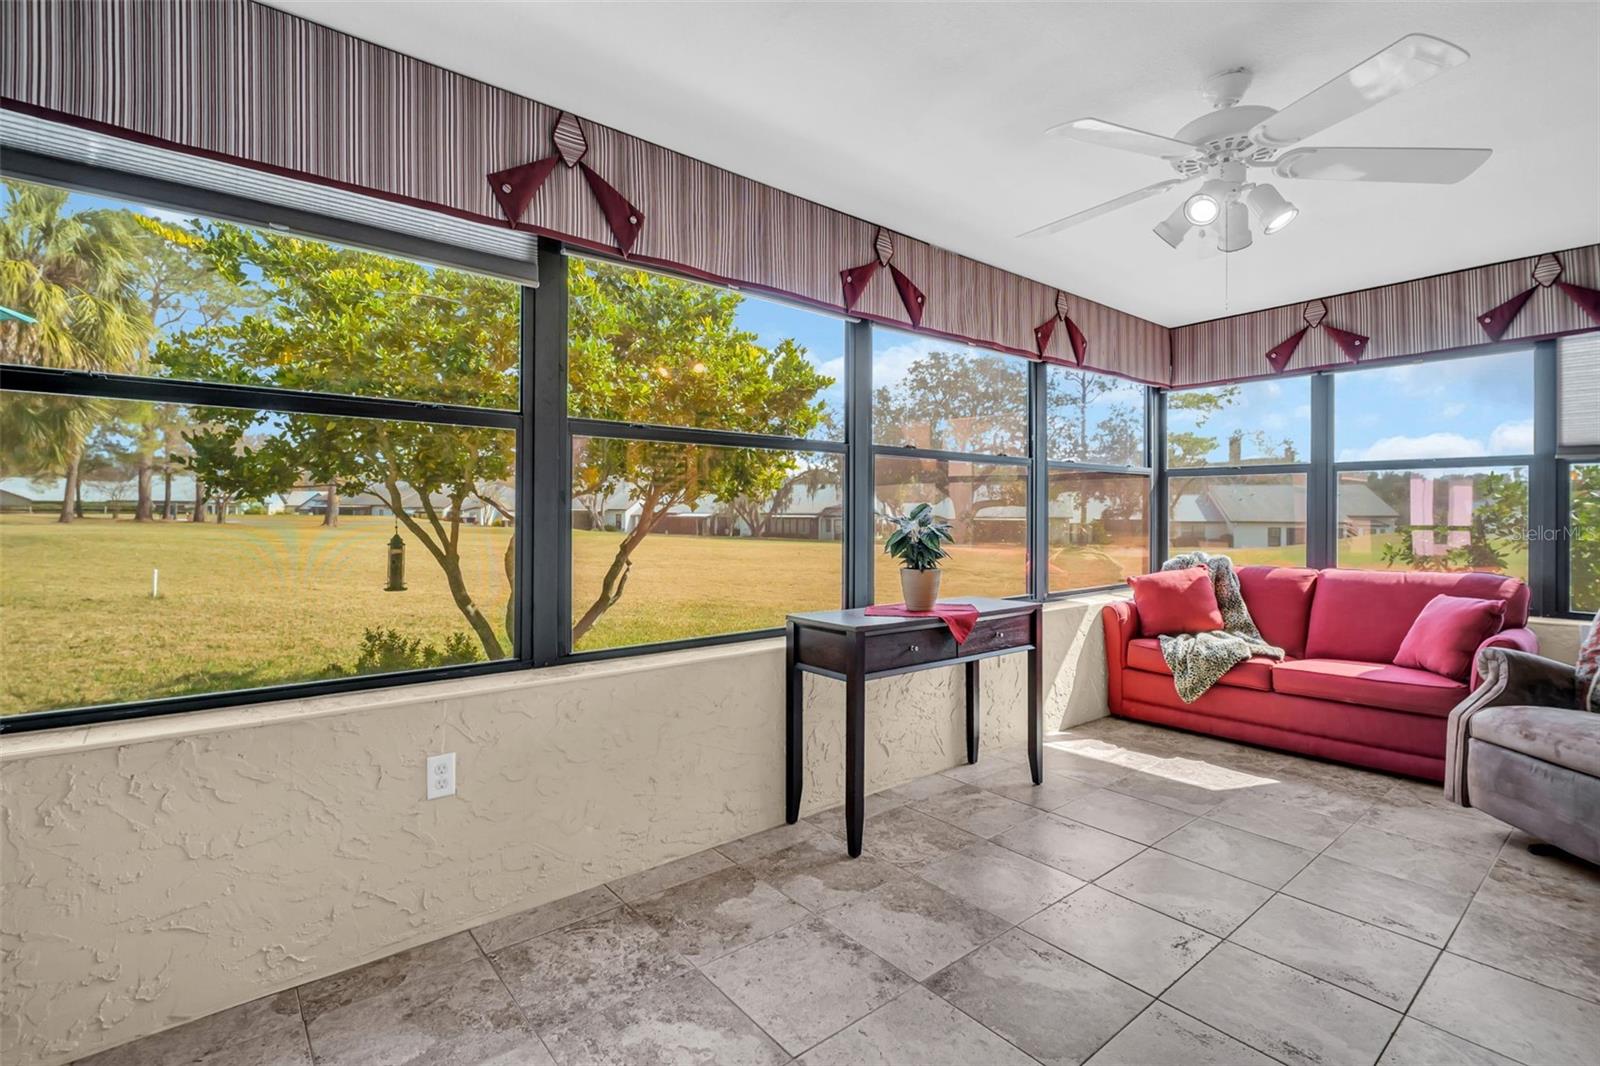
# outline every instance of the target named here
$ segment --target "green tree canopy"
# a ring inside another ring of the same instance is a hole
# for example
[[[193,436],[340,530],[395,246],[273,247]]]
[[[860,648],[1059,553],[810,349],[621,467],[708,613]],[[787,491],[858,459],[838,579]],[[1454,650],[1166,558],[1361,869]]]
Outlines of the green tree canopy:
[[[833,383],[805,358],[805,349],[790,338],[768,347],[735,320],[741,294],[625,267],[573,260],[569,272],[569,411],[575,416],[643,424],[718,429],[807,438],[825,423],[825,404],[818,395]],[[771,449],[672,444],[596,437],[584,440],[574,456],[574,492],[601,498],[623,491],[640,515],[623,537],[593,599],[573,619],[573,641],[578,642],[623,595],[635,550],[672,508],[708,496],[728,505],[739,500],[770,500],[780,494],[801,465],[796,453]]]

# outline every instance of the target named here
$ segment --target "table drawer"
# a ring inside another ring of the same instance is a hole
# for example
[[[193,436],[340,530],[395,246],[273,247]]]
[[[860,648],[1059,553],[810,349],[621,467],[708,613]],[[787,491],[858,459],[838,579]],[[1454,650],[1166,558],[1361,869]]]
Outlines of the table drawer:
[[[980,621],[961,648],[961,654],[972,654],[1023,646],[1030,643],[1030,615],[1023,614]]]
[[[1023,614],[979,621],[965,642],[958,645],[946,626],[868,636],[865,650],[866,668],[869,673],[904,668],[976,654],[1023,646],[1029,643],[1030,615]]]

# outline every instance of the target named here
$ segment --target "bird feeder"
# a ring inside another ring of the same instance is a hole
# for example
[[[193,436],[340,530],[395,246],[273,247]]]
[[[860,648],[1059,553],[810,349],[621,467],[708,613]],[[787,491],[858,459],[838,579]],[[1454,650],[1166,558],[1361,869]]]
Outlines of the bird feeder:
[[[404,580],[405,552],[405,542],[396,531],[388,543],[388,582],[384,590],[391,592],[405,591],[406,587]]]

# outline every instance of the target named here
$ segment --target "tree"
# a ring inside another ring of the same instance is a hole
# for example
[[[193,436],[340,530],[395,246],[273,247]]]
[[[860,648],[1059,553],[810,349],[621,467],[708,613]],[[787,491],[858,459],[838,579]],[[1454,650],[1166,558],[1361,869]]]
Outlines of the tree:
[[[764,348],[756,335],[735,323],[740,294],[624,267],[573,260],[569,270],[569,404],[573,415],[634,423],[711,428],[805,438],[823,423],[825,405],[817,396],[833,382],[807,362],[804,349],[790,338]],[[800,464],[795,454],[775,449],[715,447],[594,437],[586,440],[574,459],[574,494],[601,497],[622,489],[639,510],[638,520],[623,536],[593,600],[574,620],[572,635],[576,644],[623,595],[635,551],[673,507],[709,496],[726,504],[741,497],[771,498]]]
[[[1570,468],[1570,484],[1571,514],[1567,534],[1570,545],[1570,587],[1569,606],[1574,610],[1600,610],[1600,463],[1573,464]]]
[[[514,409],[518,406],[518,293],[510,283],[367,252],[219,223],[195,226],[196,250],[215,272],[253,291],[251,308],[227,321],[186,330],[158,344],[156,362],[179,376],[335,394],[398,397],[434,402]],[[506,645],[467,587],[461,557],[462,504],[490,481],[511,479],[515,460],[509,431],[477,427],[295,414],[256,415],[245,411],[184,434],[195,454],[186,462],[222,511],[234,497],[257,499],[288,489],[303,472],[315,482],[376,494],[442,570],[454,602],[490,659],[506,656]],[[503,618],[506,638],[514,631],[509,599]],[[515,555],[507,544],[508,574]]]
[[[974,356],[960,352],[932,350],[915,360],[896,384],[878,388],[874,394],[874,418],[885,431],[880,436],[884,443],[942,450],[1011,455],[1026,455],[1027,397],[1025,380],[1018,372],[1021,362],[1009,356]]]
[[[7,180],[5,213],[0,219],[0,245],[4,258],[0,273],[0,304],[19,309],[36,321],[0,321],[0,360],[17,364],[119,373],[132,367],[153,330],[138,288],[137,238],[125,212],[101,209],[66,213],[67,191]],[[68,524],[77,516],[80,469],[86,441],[104,410],[104,404],[87,398],[53,398],[48,402],[7,403],[6,438],[26,449],[26,459],[36,470],[51,466],[64,472],[63,504],[58,521]]]
[[[133,372],[144,375],[155,372],[154,355],[160,337],[183,330],[215,326],[229,318],[246,299],[247,289],[211,267],[202,254],[205,242],[197,231],[198,221],[184,226],[130,211],[137,251],[138,285],[146,304],[153,329],[152,344],[141,350]],[[153,520],[153,479],[157,466],[157,453],[176,436],[181,436],[184,409],[174,404],[130,402],[123,405],[136,436],[136,522]],[[172,457],[160,463],[166,482],[166,517],[172,517],[171,484]]]
[[[1468,526],[1418,521],[1396,527],[1397,537],[1383,546],[1382,557],[1386,566],[1401,565],[1409,569],[1455,571],[1501,571],[1507,566],[1506,546],[1516,543],[1526,544],[1529,531],[1528,484],[1519,472],[1505,473],[1488,472],[1469,476],[1474,501]],[[1408,471],[1389,475],[1369,475],[1369,480],[1390,489],[1378,493],[1404,513],[1410,501],[1398,502],[1395,486],[1403,486],[1408,498],[1410,481],[1420,475]],[[1466,542],[1436,554],[1417,554],[1415,532],[1431,532],[1439,543],[1447,543],[1451,533],[1467,532]],[[1447,491],[1451,478],[1431,487]],[[1431,518],[1431,515],[1412,515],[1413,519]]]

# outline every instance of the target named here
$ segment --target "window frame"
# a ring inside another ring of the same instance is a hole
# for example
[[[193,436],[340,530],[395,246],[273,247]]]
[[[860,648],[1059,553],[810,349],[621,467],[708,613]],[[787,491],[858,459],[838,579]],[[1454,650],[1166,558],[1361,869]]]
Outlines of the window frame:
[[[530,349],[524,344],[519,354],[520,409],[480,407],[395,398],[345,395],[249,385],[204,382],[78,370],[0,364],[0,390],[264,411],[478,427],[513,431],[518,460],[515,474],[521,511],[521,491],[534,466],[529,442]],[[236,223],[495,277],[518,285],[522,318],[519,335],[526,340],[532,326],[528,310],[534,303],[529,264],[426,239],[135,174],[79,164],[23,152],[7,152],[3,173],[7,178],[117,198],[141,205],[165,207]],[[416,670],[314,680],[20,713],[0,716],[0,734],[98,723],[502,673],[536,665],[525,589],[532,575],[532,523],[518,519],[511,528],[518,566],[511,593],[518,606],[512,653],[503,659]]]
[[[1044,458],[1038,480],[1042,482],[1037,498],[1030,497],[1030,521],[1039,526],[1030,559],[1049,560],[1048,532],[1050,495],[1048,481],[1051,472],[1111,473],[1146,478],[1147,566],[1158,570],[1166,555],[1158,554],[1157,537],[1163,536],[1165,505],[1158,507],[1156,498],[1158,487],[1164,487],[1165,421],[1163,390],[1135,382],[1144,392],[1144,425],[1142,462],[1134,466],[1049,458],[1048,409],[1049,372],[1053,364],[1066,371],[1096,373],[1093,369],[1040,362],[1031,367],[1030,388],[1032,394],[1030,409],[1034,422],[1030,429],[1030,443]],[[1048,566],[1036,566],[1038,595],[1047,601],[1126,588],[1121,582],[1059,590],[1050,590]]]
[[[1600,461],[1600,446],[1559,450],[1556,443],[1558,401],[1557,338],[1481,345],[1327,368],[1305,373],[1311,380],[1311,447],[1307,463],[1188,467],[1161,471],[1160,499],[1165,506],[1168,475],[1217,475],[1259,473],[1304,473],[1307,478],[1307,568],[1337,568],[1337,484],[1342,472],[1522,466],[1528,469],[1530,530],[1565,531],[1570,520],[1567,474],[1572,464]],[[1334,460],[1334,419],[1337,378],[1377,368],[1475,358],[1514,352],[1529,352],[1534,390],[1534,447],[1532,453],[1397,460]],[[1570,569],[1569,541],[1563,536],[1530,536],[1529,548],[1530,616],[1581,619],[1590,616],[1572,609],[1567,581]],[[1163,388],[1160,392],[1162,433],[1160,458],[1165,456],[1165,409],[1171,394],[1187,390]],[[1164,512],[1157,541],[1161,551],[1159,566],[1170,555]]]
[[[559,340],[554,329],[535,338],[536,347],[524,350],[524,367],[532,350],[535,372],[558,400],[561,435],[557,460],[540,462],[540,467],[559,468],[560,500],[552,507],[544,496],[536,519],[560,527],[547,533],[547,543],[559,544],[558,609],[547,621],[547,657],[536,665],[598,661],[662,652],[679,651],[782,636],[785,626],[575,651],[571,634],[573,583],[570,495],[573,441],[579,437],[635,440],[654,443],[756,448],[846,455],[842,491],[846,535],[841,538],[841,604],[848,604],[850,584],[850,521],[854,500],[849,489],[849,414],[853,397],[847,380],[845,394],[845,434],[838,440],[787,437],[741,431],[617,421],[570,415],[567,396],[567,355],[568,259],[578,258],[641,269],[688,283],[745,292],[737,286],[720,285],[704,279],[553,240],[542,240],[554,261],[548,271],[542,257],[535,319],[560,320]],[[847,379],[849,375],[850,328],[861,321],[853,316],[818,309],[762,292],[758,297],[838,321],[845,334]],[[542,356],[546,351],[560,352],[558,359]]]

